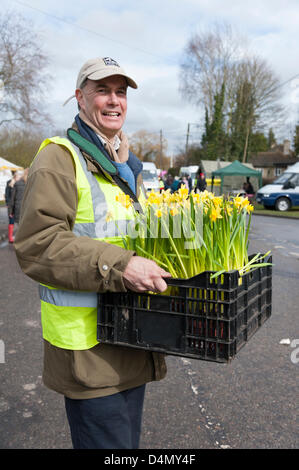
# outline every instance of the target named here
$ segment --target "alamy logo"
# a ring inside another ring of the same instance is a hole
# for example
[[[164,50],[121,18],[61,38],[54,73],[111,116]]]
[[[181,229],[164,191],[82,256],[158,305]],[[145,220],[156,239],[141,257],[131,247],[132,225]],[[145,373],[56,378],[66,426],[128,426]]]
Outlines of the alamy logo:
[[[299,347],[296,346],[299,346],[299,339],[293,339],[290,345],[292,348],[296,348],[292,351],[291,356],[291,362],[294,364],[298,364],[299,362]]]
[[[105,57],[104,59],[103,57],[103,60],[105,64],[105,65],[110,66],[115,66],[119,67],[119,64],[113,59],[109,57]]]

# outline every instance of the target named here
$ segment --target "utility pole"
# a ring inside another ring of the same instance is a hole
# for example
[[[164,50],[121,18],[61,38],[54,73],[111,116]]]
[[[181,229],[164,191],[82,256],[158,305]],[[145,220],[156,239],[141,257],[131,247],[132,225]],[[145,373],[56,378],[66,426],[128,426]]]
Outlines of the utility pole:
[[[160,157],[159,168],[162,169],[162,163],[163,147],[163,141],[162,128],[160,131]]]
[[[190,123],[188,123],[187,128],[186,143],[185,154],[187,158],[188,147],[188,144],[190,132]]]

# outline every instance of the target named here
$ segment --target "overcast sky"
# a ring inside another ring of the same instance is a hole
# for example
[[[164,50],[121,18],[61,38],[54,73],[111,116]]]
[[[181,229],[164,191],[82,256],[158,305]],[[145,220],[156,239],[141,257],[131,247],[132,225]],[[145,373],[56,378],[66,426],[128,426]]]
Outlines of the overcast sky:
[[[249,38],[251,50],[267,60],[283,83],[298,74],[298,78],[281,87],[281,98],[288,108],[287,119],[279,129],[279,139],[291,138],[295,124],[299,119],[299,45],[298,36],[299,14],[299,0],[253,0],[249,2],[236,0],[52,0],[0,0],[1,11],[16,11],[32,21],[42,37],[44,52],[49,55],[51,63],[49,70],[54,80],[48,94],[49,103],[44,103],[59,128],[64,129],[70,125],[77,111],[75,99],[63,108],[62,104],[74,91],[78,70],[88,58],[109,56],[118,61],[139,85],[138,90],[128,89],[128,114],[124,130],[129,134],[142,129],[159,133],[161,129],[168,142],[170,154],[185,146],[187,126],[191,122],[191,142],[200,142],[200,129],[194,124],[203,124],[203,110],[184,101],[178,91],[179,64],[185,47],[192,34],[202,30],[207,30],[216,22],[228,22]]]

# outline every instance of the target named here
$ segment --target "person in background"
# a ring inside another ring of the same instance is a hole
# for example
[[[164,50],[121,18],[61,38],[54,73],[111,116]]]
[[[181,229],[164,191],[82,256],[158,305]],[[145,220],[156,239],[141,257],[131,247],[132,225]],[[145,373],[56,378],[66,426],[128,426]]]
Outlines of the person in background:
[[[250,181],[250,177],[248,177],[247,176],[246,181],[243,185],[243,189],[245,192],[247,197],[251,198],[254,197],[255,191],[254,193],[254,189]]]
[[[182,179],[177,176],[173,179],[173,181],[170,188],[172,193],[176,191],[181,187],[182,183]]]
[[[171,174],[167,174],[166,179],[164,181],[164,189],[166,190],[170,188],[171,188],[171,186],[174,180],[173,176]]]
[[[16,182],[20,177],[19,173],[15,171],[12,171],[12,177],[11,179],[7,181],[5,191],[5,200],[7,208],[8,214],[8,237],[9,243],[13,243],[14,241],[14,217],[11,215],[10,202],[12,194],[12,191]]]
[[[195,192],[202,192],[206,190],[207,185],[204,173],[202,172],[200,172],[197,176],[197,180],[196,185]]]
[[[179,180],[180,184],[179,188],[180,187],[183,185],[187,188],[189,193],[191,192],[192,188],[192,181],[190,177],[187,173],[186,173],[182,175]]]
[[[14,220],[14,233],[18,228],[20,219],[21,211],[21,207],[23,198],[28,175],[28,167],[23,171],[17,171],[17,180],[14,185],[12,189],[11,196],[9,204],[9,209],[10,215]]]
[[[165,188],[165,187],[163,179],[161,175],[158,176],[159,182],[159,187],[161,193]]]
[[[192,190],[192,179],[190,175],[188,174],[186,174],[187,185],[185,186],[188,188],[189,194]]]

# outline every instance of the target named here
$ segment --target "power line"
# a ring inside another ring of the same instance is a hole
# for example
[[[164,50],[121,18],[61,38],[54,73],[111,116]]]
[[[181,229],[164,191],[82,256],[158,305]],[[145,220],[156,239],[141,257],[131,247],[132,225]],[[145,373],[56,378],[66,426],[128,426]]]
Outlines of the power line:
[[[150,52],[125,43],[121,41],[114,39],[90,29],[80,26],[73,22],[52,14],[40,9],[27,4],[18,0],[12,0],[16,3],[20,5],[28,8],[38,12],[44,15],[72,26],[76,27],[76,28],[103,38],[109,41],[119,44],[128,48],[133,49],[139,52],[150,55],[153,57],[165,60],[165,57]]]
[[[290,78],[286,81],[282,83],[275,88],[274,89],[273,91],[283,86],[291,81],[296,78],[299,77],[299,73],[294,76]]]

